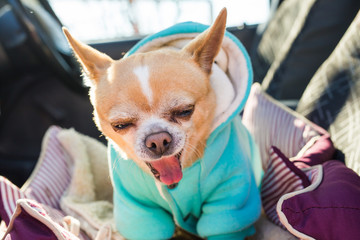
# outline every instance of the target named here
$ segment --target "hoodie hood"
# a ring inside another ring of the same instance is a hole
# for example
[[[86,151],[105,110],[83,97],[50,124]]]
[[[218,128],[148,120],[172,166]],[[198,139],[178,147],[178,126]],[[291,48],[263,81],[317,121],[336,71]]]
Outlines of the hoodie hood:
[[[241,112],[245,105],[247,99],[249,95],[253,77],[251,62],[247,52],[239,40],[229,32],[225,32],[225,34],[220,52],[215,59],[212,69],[212,73],[210,78],[211,84],[215,92],[217,99],[217,106],[210,139],[214,136],[228,123]],[[184,22],[176,25],[145,38],[136,44],[125,56],[126,57],[136,53],[141,53],[146,52],[164,47],[168,47],[180,49],[200,33],[206,30],[210,26],[192,22]]]

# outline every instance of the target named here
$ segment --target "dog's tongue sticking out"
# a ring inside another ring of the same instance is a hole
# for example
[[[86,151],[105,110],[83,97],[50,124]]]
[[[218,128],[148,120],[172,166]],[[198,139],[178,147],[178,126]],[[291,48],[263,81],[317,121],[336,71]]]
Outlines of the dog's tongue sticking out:
[[[160,176],[160,181],[165,184],[169,185],[177,183],[181,180],[183,175],[179,160],[176,156],[171,156],[169,157],[164,157],[158,160],[151,163],[152,167],[157,170]]]

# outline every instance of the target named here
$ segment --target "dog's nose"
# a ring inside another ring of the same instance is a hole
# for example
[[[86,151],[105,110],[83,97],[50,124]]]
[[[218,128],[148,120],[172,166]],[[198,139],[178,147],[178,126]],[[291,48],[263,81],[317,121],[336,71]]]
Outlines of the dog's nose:
[[[172,141],[172,139],[171,135],[167,132],[161,132],[157,133],[154,133],[147,136],[145,140],[145,144],[148,149],[152,152],[158,155],[161,155],[168,150]]]

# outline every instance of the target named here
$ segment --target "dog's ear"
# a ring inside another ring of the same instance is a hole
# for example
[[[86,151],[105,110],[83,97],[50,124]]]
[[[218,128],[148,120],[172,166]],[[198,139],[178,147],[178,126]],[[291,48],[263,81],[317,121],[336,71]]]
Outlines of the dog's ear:
[[[97,84],[97,83],[101,76],[111,64],[114,61],[109,56],[79,41],[72,37],[72,36],[66,28],[63,28],[63,31],[70,45],[74,52],[77,59],[81,65],[85,73],[90,79],[92,84]]]
[[[211,27],[199,35],[193,40],[186,45],[182,50],[188,53],[190,53],[193,58],[200,66],[206,73],[210,74],[213,62],[221,47],[222,42],[224,35],[226,27],[227,10],[224,7],[219,14],[217,18]]]

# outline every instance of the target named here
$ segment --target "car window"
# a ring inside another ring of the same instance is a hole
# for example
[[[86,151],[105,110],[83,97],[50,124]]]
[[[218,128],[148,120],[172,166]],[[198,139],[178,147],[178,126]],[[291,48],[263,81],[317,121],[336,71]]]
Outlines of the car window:
[[[87,42],[99,42],[143,37],[144,36],[156,32],[179,22],[188,21],[194,21],[206,24],[212,23],[221,9],[227,6],[228,14],[228,27],[235,26],[242,26],[244,23],[249,24],[255,24],[263,22],[267,19],[269,12],[269,0],[49,0],[50,5],[63,24],[70,29],[78,39]]]

